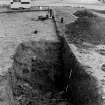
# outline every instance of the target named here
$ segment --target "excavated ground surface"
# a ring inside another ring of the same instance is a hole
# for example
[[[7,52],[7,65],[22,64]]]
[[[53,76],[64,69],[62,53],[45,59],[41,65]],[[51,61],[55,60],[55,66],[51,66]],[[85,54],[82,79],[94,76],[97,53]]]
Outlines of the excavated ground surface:
[[[43,15],[47,14],[45,13],[47,12],[33,12],[35,13],[27,12],[23,13],[10,13],[0,14],[0,29],[1,27],[0,34],[0,60],[1,58],[0,65],[0,73],[2,76],[2,73],[8,69],[11,64],[12,60],[11,61],[10,56],[12,56],[13,55],[15,50],[19,43],[30,40],[39,40],[44,39],[48,40],[57,41],[56,33],[55,32],[54,28],[52,28],[53,24],[51,21],[52,20],[41,21],[37,21],[38,16],[42,14]],[[36,29],[38,32],[37,34],[33,33],[35,32]]]
[[[65,85],[64,72],[62,56],[62,44],[60,41],[56,42],[47,41],[45,40],[41,40],[41,41],[34,42],[36,41],[31,41],[22,43],[17,47],[16,52],[13,57],[14,60],[13,65],[11,69],[11,78],[10,83],[12,83],[11,85],[15,102],[16,105],[66,105],[67,103],[66,97],[63,95],[65,95],[65,91],[64,89]]]
[[[62,36],[63,34],[69,45],[69,46],[76,58],[76,62],[74,61],[75,63],[72,63],[76,66],[72,67],[72,72],[70,82],[70,86],[68,90],[69,96],[69,97],[74,104],[77,105],[104,105],[105,101],[105,70],[104,66],[105,60],[105,18],[101,17],[102,16],[98,13],[94,15],[88,10],[82,11],[84,10],[82,9],[79,10],[83,10],[81,11],[76,12],[77,9],[75,9],[68,7],[64,7],[66,8],[60,7],[62,8],[55,8],[57,21],[58,20],[59,20],[57,23],[60,30],[59,30]],[[57,17],[64,17],[64,23],[60,23],[60,18]],[[74,12],[74,16],[73,14]],[[68,20],[69,18],[69,22]]]
[[[97,16],[96,15],[92,15],[90,11],[89,13],[88,10],[83,10],[85,11],[79,11],[81,12],[77,11],[77,12],[73,14],[78,17],[79,17],[76,21],[71,24],[66,25],[66,29],[67,29],[65,33],[69,36],[70,34],[70,38],[68,37],[70,41],[70,43],[74,43],[80,45],[80,43],[83,44],[83,42],[93,44],[99,45],[97,44],[103,44],[105,43],[104,40],[105,42],[105,37],[104,32],[105,34],[104,29],[105,31],[104,26],[105,22],[104,24],[105,19]]]
[[[13,12],[15,13],[6,13],[0,14],[0,60],[0,73],[1,77],[0,81],[0,105],[36,105],[34,104],[41,105],[63,105],[67,104],[67,101],[65,101],[64,93],[64,89],[65,85],[63,81],[64,81],[64,78],[63,78],[59,80],[59,77],[63,77],[62,74],[64,74],[63,68],[62,55],[62,44],[59,38],[57,37],[56,32],[53,21],[50,19],[43,21],[39,21],[37,16],[41,15],[45,16],[47,12],[25,12],[19,13]],[[9,84],[7,80],[7,75],[9,69]]]
[[[105,44],[104,40],[105,40],[104,30],[105,19],[97,16],[86,10],[84,12],[81,8],[61,7],[52,7],[55,12],[58,30],[60,33],[60,35],[64,35],[66,42],[64,39],[60,38],[56,35],[56,30],[53,23],[51,19],[43,21],[38,21],[37,18],[40,15],[46,15],[46,12],[33,12],[35,13],[30,12],[18,13],[14,12],[11,16],[10,13],[4,14],[0,14],[0,21],[1,19],[0,28],[1,28],[0,33],[0,42],[1,50],[0,59],[1,57],[0,66],[1,70],[0,71],[1,77],[3,81],[1,82],[2,86],[0,91],[3,92],[0,99],[1,105],[13,104],[14,105],[36,105],[34,104],[41,105],[71,105],[70,103],[77,105],[104,105],[105,93],[105,66],[104,61],[105,63],[105,56],[104,58],[105,52]],[[7,75],[7,70],[9,70],[9,85],[4,75]],[[64,23],[60,23],[60,18],[64,16]],[[75,12],[78,10],[82,10],[82,11]],[[12,90],[13,91],[4,91],[7,90]]]

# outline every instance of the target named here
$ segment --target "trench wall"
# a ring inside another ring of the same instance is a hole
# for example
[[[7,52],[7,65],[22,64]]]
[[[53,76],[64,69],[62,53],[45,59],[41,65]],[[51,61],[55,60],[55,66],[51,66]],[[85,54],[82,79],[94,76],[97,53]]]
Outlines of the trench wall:
[[[102,99],[102,94],[100,84],[99,86],[98,82],[97,78],[87,72],[88,67],[87,67],[78,61],[78,60],[75,55],[75,54],[70,47],[70,44],[68,40],[64,37],[65,35],[62,36],[62,33],[60,29],[59,28],[59,23],[55,21],[57,20],[54,17],[54,21],[56,30],[58,37],[60,37],[62,41],[63,45],[62,56],[64,65],[64,69],[65,73],[64,72],[65,78],[65,90],[67,94],[66,94],[69,101],[74,105],[104,105],[104,99]]]
[[[63,49],[64,48],[63,56],[64,66],[65,74],[65,78],[66,82],[65,80],[66,85],[65,90],[67,94],[66,94],[69,101],[74,105],[86,105],[84,104],[89,105],[103,105],[103,101],[101,97],[101,94],[99,92],[100,88],[97,82],[97,79],[93,76],[92,75],[87,73],[87,71],[86,71],[88,67],[85,66],[81,64],[75,56],[75,55],[72,51],[70,47],[64,38],[64,45]]]
[[[99,87],[98,87],[96,78],[86,72],[86,67],[80,63],[79,63],[77,58],[76,58],[74,53],[72,51],[68,42],[64,37],[60,35],[60,32],[56,21],[54,17],[53,19],[54,26],[55,28],[56,34],[58,37],[59,42],[45,42],[47,41],[41,42],[43,41],[35,42],[29,42],[23,43],[18,46],[17,51],[14,55],[14,61],[11,69],[14,73],[13,78],[14,78],[11,84],[13,83],[14,84],[13,89],[14,95],[20,98],[21,94],[25,94],[27,97],[24,101],[22,105],[26,102],[25,105],[29,105],[33,103],[39,104],[40,102],[40,105],[52,105],[52,103],[56,104],[54,105],[60,105],[56,102],[49,103],[52,101],[48,99],[51,97],[55,98],[55,96],[52,96],[52,93],[57,94],[61,91],[65,91],[67,99],[74,105],[103,105],[103,99],[102,101],[101,96],[99,93]],[[42,101],[38,100],[37,102],[36,95],[39,99],[41,93],[44,96]],[[60,93],[60,96],[56,97],[56,99],[62,98]],[[35,98],[30,99],[31,95],[35,96]],[[37,88],[37,93],[35,89],[35,88]],[[34,84],[37,83],[37,86]],[[31,91],[30,87],[31,88],[33,89]],[[26,100],[29,100],[28,103]],[[46,102],[44,101],[43,100],[47,100]],[[20,91],[21,89],[22,87],[22,91]],[[48,96],[47,98],[45,97]]]

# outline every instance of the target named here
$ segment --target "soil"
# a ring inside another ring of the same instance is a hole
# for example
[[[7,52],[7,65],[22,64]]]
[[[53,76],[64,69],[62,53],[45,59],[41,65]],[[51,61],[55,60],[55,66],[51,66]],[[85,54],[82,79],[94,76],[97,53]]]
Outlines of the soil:
[[[60,34],[64,36],[67,42],[60,40],[57,35],[55,30],[53,20],[49,19],[42,21],[37,20],[38,15],[46,15],[46,12],[36,12],[32,13],[32,12],[28,13],[26,12],[22,13],[4,14],[0,14],[0,18],[1,22],[0,24],[1,30],[0,29],[1,35],[0,40],[1,50],[0,59],[1,57],[0,66],[1,70],[0,72],[2,76],[9,71],[9,76],[5,78],[6,82],[4,82],[3,87],[7,89],[6,85],[12,89],[11,100],[14,99],[13,105],[56,105],[71,105],[72,102],[75,105],[100,105],[100,100],[104,102],[105,92],[105,73],[102,67],[105,61],[105,56],[98,52],[100,51],[104,52],[105,44],[104,40],[105,40],[104,30],[105,19],[101,17],[97,16],[90,11],[79,8],[63,7],[52,7],[56,12],[56,19],[58,26]],[[60,23],[61,17],[64,17],[64,24]],[[8,102],[8,97],[5,104],[1,103],[1,105],[6,105]],[[9,77],[9,84],[7,81]],[[33,33],[36,31],[37,29],[37,33]],[[4,97],[6,96],[4,93]],[[76,11],[81,10],[83,11]]]
[[[9,72],[9,76],[5,76],[7,77],[2,81],[3,83],[2,88],[0,88],[0,89],[1,93],[3,91],[3,95],[1,94],[3,98],[5,99],[1,98],[0,103],[0,105],[13,105],[17,104],[28,105],[35,104],[35,102],[40,105],[55,104],[55,105],[64,103],[66,104],[65,100],[66,99],[61,96],[64,96],[63,88],[61,88],[63,84],[60,82],[58,77],[62,75],[63,74],[59,72],[63,70],[63,65],[61,62],[61,58],[62,58],[60,53],[62,49],[61,46],[61,42],[57,39],[59,39],[56,34],[53,21],[51,19],[47,19],[43,21],[38,20],[38,16],[42,15],[43,17],[47,14],[44,10],[43,12],[23,12],[6,13],[0,14],[0,29],[1,27],[0,34],[0,60],[1,58],[0,65],[0,74],[2,77],[0,80],[2,79],[4,75],[8,74],[8,70]],[[36,31],[37,29],[37,33],[33,33]],[[63,78],[60,80],[63,81]],[[9,84],[8,82],[9,79]],[[36,86],[36,91],[35,89]]]
[[[36,42],[34,41],[30,42],[26,42],[22,43],[17,47],[16,52],[13,57],[14,60],[13,65],[11,70],[10,70],[13,76],[11,80],[10,80],[12,84],[11,83],[12,87],[13,95],[16,102],[16,105],[36,105],[34,104],[41,105],[60,105],[61,102],[62,104],[63,105],[67,105],[67,101],[65,99],[64,84],[65,82],[64,77],[64,73],[62,57],[62,44],[59,42],[48,42],[44,40]]]
[[[75,65],[72,68],[72,72],[70,80],[70,84],[68,89],[69,91],[68,92],[71,98],[71,103],[74,103],[74,105],[104,105],[105,101],[105,73],[102,69],[105,61],[105,57],[104,53],[105,49],[105,28],[105,16],[99,13],[94,12],[90,10],[79,9],[75,8],[74,11],[72,8],[68,7],[67,6],[64,12],[64,9],[55,9],[55,10],[57,14],[57,20],[59,20],[59,16],[64,18],[64,24],[57,22],[61,35],[63,35],[75,57],[74,62],[76,63],[72,63]],[[71,11],[69,12],[67,11],[71,9]],[[68,18],[69,20],[69,21],[67,20]],[[77,63],[75,62],[76,60],[77,62]]]
[[[104,44],[105,42],[105,36],[104,32],[105,34],[104,30],[105,30],[104,28],[105,22],[104,23],[105,19],[102,18],[97,16],[94,14],[88,11],[88,13],[85,9],[84,11],[77,11],[74,15],[78,17],[78,19],[74,22],[71,24],[66,25],[66,30],[65,32],[70,41],[76,44],[76,43],[79,44],[83,44],[81,43],[85,42],[97,45],[98,44]],[[70,39],[69,37],[70,34]]]

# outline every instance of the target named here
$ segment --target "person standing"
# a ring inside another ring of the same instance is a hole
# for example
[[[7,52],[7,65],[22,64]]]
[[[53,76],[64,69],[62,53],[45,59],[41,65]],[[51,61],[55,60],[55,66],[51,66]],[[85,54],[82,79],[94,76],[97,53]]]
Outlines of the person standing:
[[[61,23],[65,22],[64,21],[64,18],[62,16],[61,18]]]
[[[48,13],[50,18],[52,18],[52,9],[48,9]]]

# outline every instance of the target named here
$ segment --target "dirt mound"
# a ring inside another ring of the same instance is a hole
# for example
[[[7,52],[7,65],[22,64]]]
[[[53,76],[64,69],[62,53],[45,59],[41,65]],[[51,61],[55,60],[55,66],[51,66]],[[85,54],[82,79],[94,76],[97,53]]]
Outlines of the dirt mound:
[[[83,11],[78,11],[73,14],[78,17],[77,20],[69,24],[66,24],[66,31],[65,29],[66,36],[71,43],[79,44],[83,44],[81,43],[86,42],[94,44],[100,44],[105,43],[105,19],[97,16],[95,15],[91,12],[87,10],[81,10]]]
[[[93,9],[91,10],[99,13],[104,14],[105,14],[105,10],[100,10]]]
[[[13,65],[11,69],[12,79],[11,79],[13,95],[15,99],[16,103],[16,105],[65,105],[68,103],[65,101],[64,94],[64,72],[62,60],[62,44],[59,42],[49,42],[41,41],[37,42],[31,41],[29,42],[21,43],[16,50],[16,52],[13,57],[14,63],[13,61]]]
[[[88,10],[82,10],[80,11],[76,11],[73,15],[77,16],[78,17],[85,17],[83,16],[91,17],[95,17],[97,16],[90,11]]]

